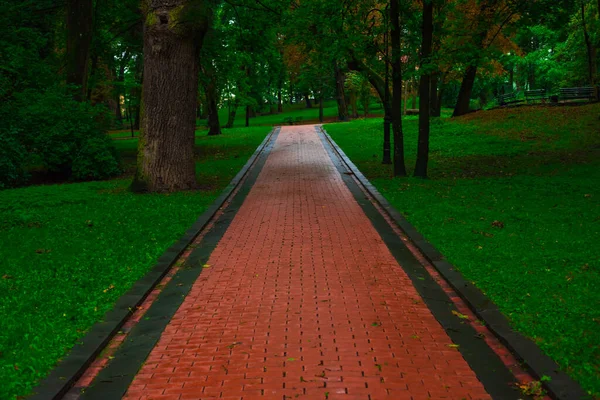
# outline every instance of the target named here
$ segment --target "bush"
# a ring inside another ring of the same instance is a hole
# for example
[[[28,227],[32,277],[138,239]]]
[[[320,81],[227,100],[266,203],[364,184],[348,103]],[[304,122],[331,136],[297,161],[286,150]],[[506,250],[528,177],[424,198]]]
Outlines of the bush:
[[[25,169],[26,154],[26,150],[15,137],[17,135],[13,132],[0,132],[0,189],[18,186],[26,182],[28,175]]]
[[[117,175],[122,172],[118,160],[118,154],[109,137],[105,135],[102,137],[92,137],[85,140],[79,151],[73,161],[72,166],[72,178],[76,180],[96,180],[105,179]]]
[[[73,100],[64,88],[59,87],[50,89],[42,93],[23,92],[17,100],[20,105],[18,122],[25,133],[20,139],[49,171],[65,173],[75,180],[102,179],[117,175],[121,172],[117,153],[114,149],[111,141],[105,133],[110,125],[110,117],[105,107],[93,106],[86,102],[80,103]]]

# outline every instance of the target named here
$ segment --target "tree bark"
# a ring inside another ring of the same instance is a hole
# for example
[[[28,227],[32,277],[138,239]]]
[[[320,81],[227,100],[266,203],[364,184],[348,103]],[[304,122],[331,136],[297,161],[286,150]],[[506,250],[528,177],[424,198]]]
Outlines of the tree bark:
[[[393,172],[394,176],[407,176],[406,171],[404,153],[404,147],[401,109],[402,105],[402,73],[401,50],[401,32],[399,20],[400,16],[399,4],[399,0],[391,0],[389,9],[391,24],[391,31],[392,69],[392,88],[393,90],[392,97],[391,118],[392,124],[394,148],[393,159]]]
[[[345,97],[344,84],[344,74],[334,60],[334,68],[336,84],[336,98],[338,106],[338,119],[341,121],[348,121],[348,112],[347,105]]]
[[[319,99],[319,120],[321,123],[324,122],[324,105],[323,96],[323,92],[321,91]]]
[[[147,15],[145,16],[144,37],[144,54],[143,113],[139,144],[137,170],[130,189],[141,192],[168,192],[193,189],[197,187],[194,156],[195,122],[199,70],[198,66],[199,50],[210,22],[211,10],[203,3],[190,3],[185,0],[146,0]]]
[[[250,125],[249,121],[250,119],[251,106],[247,105],[245,109],[245,127],[249,127]]]
[[[278,113],[282,113],[283,111],[282,95],[282,91],[281,87],[280,87],[277,94],[278,98],[277,111]]]
[[[312,105],[310,97],[308,93],[305,94],[305,100],[307,110],[312,108]]]
[[[588,64],[588,74],[589,84],[593,86],[595,83],[596,62],[596,58],[595,49],[592,43],[588,32],[586,23],[585,6],[585,2],[581,1],[581,7],[582,25],[587,52]]]
[[[468,113],[470,108],[470,100],[473,88],[477,70],[477,66],[470,65],[465,72],[461,85],[459,92],[458,99],[453,113],[453,117],[456,117],[464,115]]]
[[[231,106],[231,101],[229,102],[230,106],[229,114],[228,115],[228,121],[226,125],[225,124],[225,128],[233,128],[235,119],[237,111],[239,104],[237,98],[233,103],[233,106]]]
[[[432,117],[441,117],[441,107],[439,101],[438,93],[439,77],[439,72],[431,74],[430,91],[430,112]]]
[[[66,25],[67,29],[66,62],[66,83],[78,87],[74,93],[74,98],[79,101],[86,100],[90,53],[93,31],[93,0],[67,0],[67,6]]]
[[[419,131],[417,157],[414,173],[414,177],[427,178],[427,173],[429,150],[430,124],[430,104],[431,84],[430,73],[426,72],[421,74],[420,80],[419,107]],[[423,15],[422,38],[421,61],[421,71],[423,71],[431,56],[433,28],[433,0],[423,0]]]
[[[206,106],[208,121],[209,132],[208,133],[209,136],[214,136],[222,134],[218,113],[218,108],[217,91],[215,79],[214,75],[210,75],[209,80],[205,87],[206,99]]]

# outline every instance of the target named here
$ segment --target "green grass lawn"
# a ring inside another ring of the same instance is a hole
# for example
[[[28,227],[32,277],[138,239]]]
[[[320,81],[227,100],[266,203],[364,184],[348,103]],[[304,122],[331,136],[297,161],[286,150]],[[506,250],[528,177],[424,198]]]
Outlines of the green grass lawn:
[[[600,396],[600,209],[600,144],[599,127],[600,103],[577,107],[504,109],[477,113],[455,120],[443,119],[432,122],[430,179],[392,178],[390,168],[381,164],[382,131],[379,121],[367,120],[325,126],[327,131],[387,199],[470,280],[495,302],[517,330],[531,338],[566,371],[591,393]],[[405,125],[407,166],[413,171],[418,131],[417,120],[408,120]]]
[[[108,311],[119,297],[154,264],[158,257],[188,229],[246,162],[270,129],[263,128],[232,129],[217,137],[197,136],[198,174],[203,190],[169,195],[135,195],[126,190],[131,179],[125,178],[110,181],[40,186],[0,191],[0,328],[0,399],[14,399],[27,394],[38,380],[43,377],[86,331]],[[130,172],[136,151],[137,139],[115,142]]]

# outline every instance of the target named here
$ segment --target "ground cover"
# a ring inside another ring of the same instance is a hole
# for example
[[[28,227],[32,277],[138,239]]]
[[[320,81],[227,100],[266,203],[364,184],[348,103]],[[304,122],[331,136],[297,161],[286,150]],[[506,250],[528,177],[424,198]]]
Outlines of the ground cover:
[[[110,181],[38,186],[0,191],[0,323],[0,399],[13,399],[27,393],[89,328],[104,315],[124,292],[151,267],[162,253],[188,229],[240,169],[264,138],[270,128],[232,129],[217,137],[197,136],[197,173],[203,190],[166,195],[134,195],[127,190],[138,139],[114,141],[125,162],[127,174],[119,179]]]
[[[600,290],[600,188],[600,138],[598,134],[599,103],[576,107],[528,107],[480,112],[458,119],[433,120],[431,139],[431,179],[391,178],[391,168],[381,165],[382,134],[380,124],[374,119],[326,126],[327,131],[388,200],[470,280],[492,299],[509,318],[514,328],[531,338],[591,393],[600,396]],[[409,170],[414,167],[418,127],[416,120],[406,120],[405,131]]]

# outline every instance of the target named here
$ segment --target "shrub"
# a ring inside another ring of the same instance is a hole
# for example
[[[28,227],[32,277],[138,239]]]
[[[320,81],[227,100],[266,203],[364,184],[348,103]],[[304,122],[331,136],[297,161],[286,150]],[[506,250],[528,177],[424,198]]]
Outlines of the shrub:
[[[104,135],[85,139],[77,154],[73,160],[72,167],[72,178],[76,180],[96,180],[105,179],[117,175],[122,171],[119,164],[117,152],[108,136]]]
[[[25,169],[26,151],[23,145],[15,138],[16,134],[13,130],[12,132],[0,132],[0,189],[18,186],[26,182],[28,175]]]
[[[23,92],[18,100],[20,104],[18,121],[25,134],[20,139],[49,171],[65,173],[75,180],[94,179],[104,179],[120,173],[118,156],[105,132],[110,124],[110,117],[107,110],[102,106],[93,106],[86,102],[80,103],[73,100],[64,88],[57,87],[35,95],[29,92]]]

